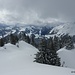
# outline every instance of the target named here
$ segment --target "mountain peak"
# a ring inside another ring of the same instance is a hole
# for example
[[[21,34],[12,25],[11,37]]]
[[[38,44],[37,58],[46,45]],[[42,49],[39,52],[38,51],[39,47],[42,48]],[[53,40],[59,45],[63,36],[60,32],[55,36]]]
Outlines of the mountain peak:
[[[68,34],[72,36],[75,35],[75,22],[67,22],[69,23],[65,23],[65,24],[54,27],[51,31],[50,34],[55,34],[59,35]]]

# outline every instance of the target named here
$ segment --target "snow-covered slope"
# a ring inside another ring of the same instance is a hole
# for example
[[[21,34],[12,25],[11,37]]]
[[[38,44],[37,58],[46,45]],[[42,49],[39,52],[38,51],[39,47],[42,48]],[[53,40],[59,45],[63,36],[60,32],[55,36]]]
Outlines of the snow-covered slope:
[[[64,25],[60,25],[56,27],[51,30],[50,34],[55,34],[59,35],[68,34],[72,36],[75,35],[75,23],[65,23]]]
[[[14,45],[9,44],[11,43],[5,45],[6,49],[5,50],[2,46],[0,49],[0,75],[75,75],[74,73],[72,73],[70,72],[75,70],[74,69],[70,69],[66,68],[58,67],[47,65],[37,63],[33,62],[34,60],[35,55],[34,57],[34,55],[38,50],[32,46],[22,41],[20,41],[19,44],[19,48]]]
[[[75,70],[75,49],[70,50],[66,50],[65,47],[61,49],[58,51],[59,56],[61,59],[61,63],[62,63],[64,67],[74,68]],[[64,64],[64,62],[65,62],[65,63]]]

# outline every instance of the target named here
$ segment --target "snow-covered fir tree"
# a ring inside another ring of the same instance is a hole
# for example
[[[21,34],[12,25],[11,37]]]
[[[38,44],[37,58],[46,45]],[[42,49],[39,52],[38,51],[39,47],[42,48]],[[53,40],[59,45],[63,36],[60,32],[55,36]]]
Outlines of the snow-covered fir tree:
[[[35,60],[35,61],[39,63],[53,65],[60,66],[61,64],[60,63],[60,59],[57,54],[55,49],[53,48],[53,44],[49,44],[51,45],[50,48],[51,46],[50,50],[48,47],[47,49],[47,43],[45,38],[43,39],[42,40],[40,44],[40,49],[38,53],[36,54],[34,55],[36,55]]]

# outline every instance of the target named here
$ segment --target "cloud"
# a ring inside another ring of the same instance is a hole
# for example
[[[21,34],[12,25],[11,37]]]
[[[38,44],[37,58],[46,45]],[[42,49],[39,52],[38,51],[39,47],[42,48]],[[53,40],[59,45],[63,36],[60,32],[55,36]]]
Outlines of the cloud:
[[[40,20],[40,19],[37,13],[33,11],[27,11],[23,14],[15,12],[11,12],[6,10],[2,10],[1,12],[0,10],[0,21],[1,23],[12,24],[18,23],[27,24],[31,24],[35,21]]]
[[[52,19],[54,18],[58,20],[61,19],[59,20],[68,21],[75,21],[75,8],[74,10],[75,6],[75,0],[0,0],[0,20],[4,21],[8,22],[6,21],[10,22],[8,21],[12,22],[16,22],[14,23],[18,22],[27,23],[31,22],[30,23],[39,19],[41,19],[45,20],[49,18],[53,18]]]

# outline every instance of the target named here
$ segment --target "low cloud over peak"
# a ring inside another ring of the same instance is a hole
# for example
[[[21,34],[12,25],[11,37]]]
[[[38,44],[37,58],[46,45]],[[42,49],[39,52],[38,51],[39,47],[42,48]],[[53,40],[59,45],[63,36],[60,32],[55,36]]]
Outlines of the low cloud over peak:
[[[0,0],[0,21],[3,22],[7,22],[7,23],[9,22],[14,23],[12,22],[16,23],[20,23],[18,22],[25,23],[31,23],[40,19],[45,20],[49,20],[47,19],[51,20],[48,18],[51,18],[55,20],[55,19],[61,21],[75,21],[75,9],[74,11],[75,5],[75,0]]]

